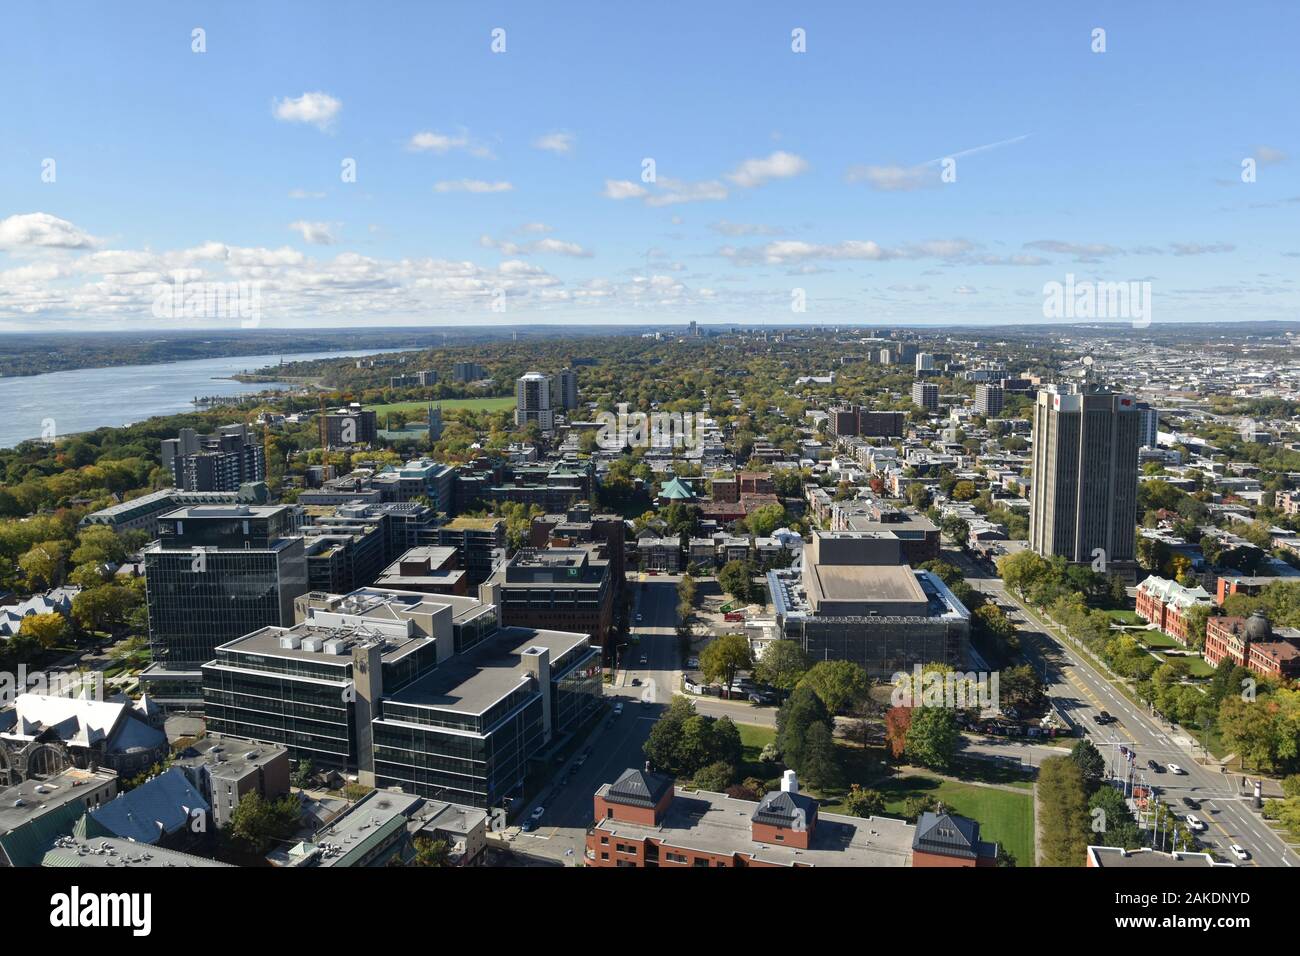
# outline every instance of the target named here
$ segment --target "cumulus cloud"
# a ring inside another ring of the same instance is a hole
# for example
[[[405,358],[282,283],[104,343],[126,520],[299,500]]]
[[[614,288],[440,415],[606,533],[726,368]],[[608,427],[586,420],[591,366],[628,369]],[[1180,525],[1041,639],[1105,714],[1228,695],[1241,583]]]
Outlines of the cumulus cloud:
[[[86,249],[96,245],[99,241],[68,221],[44,212],[11,215],[0,221],[0,249],[17,250],[26,247],[68,249]]]
[[[533,147],[540,150],[548,151],[563,155],[571,153],[576,144],[576,138],[570,133],[557,131],[549,133],[539,137],[533,141]]]
[[[466,129],[454,134],[447,134],[435,131],[424,131],[415,133],[407,143],[407,150],[414,152],[429,152],[442,155],[454,150],[460,150],[481,158],[494,158],[492,151],[485,145],[471,138]]]
[[[304,123],[312,125],[323,131],[331,130],[342,107],[341,101],[324,92],[306,92],[300,97],[273,101],[273,115],[278,119],[285,122]]]
[[[733,223],[724,219],[709,224],[710,229],[721,234],[734,237],[755,236],[777,236],[785,234],[785,230],[776,226],[761,224]]]
[[[548,237],[523,243],[518,243],[508,240],[497,239],[485,234],[479,240],[481,246],[497,250],[505,255],[516,256],[538,253],[565,256],[575,258],[590,258],[594,253],[577,243]]]
[[[289,224],[290,229],[299,232],[305,242],[318,245],[331,245],[337,242],[334,224],[323,222],[312,222],[300,220]]]
[[[606,198],[617,200],[645,197],[649,191],[643,186],[632,181],[605,179],[603,194]]]
[[[744,161],[725,178],[741,188],[754,188],[775,179],[790,178],[806,172],[809,167],[808,163],[798,155],[783,151],[777,151],[764,158],[752,158]]]
[[[872,240],[848,240],[830,244],[821,244],[798,240],[778,240],[755,247],[723,247],[718,253],[738,265],[769,264],[786,264],[815,260],[880,261],[929,258],[953,259],[963,256],[975,248],[974,243],[962,239],[934,240],[886,248]]]

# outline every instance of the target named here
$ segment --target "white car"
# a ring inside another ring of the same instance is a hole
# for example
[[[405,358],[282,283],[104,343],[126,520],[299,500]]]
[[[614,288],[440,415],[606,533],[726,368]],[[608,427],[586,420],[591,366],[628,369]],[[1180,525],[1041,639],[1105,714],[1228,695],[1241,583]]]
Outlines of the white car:
[[[1178,765],[1170,762],[1167,766],[1168,772],[1175,775],[1185,775],[1185,771]]]
[[[545,806],[539,805],[531,812],[530,819],[535,822],[540,821],[545,812]]]
[[[1186,825],[1194,832],[1201,832],[1207,828],[1205,823],[1194,814],[1188,814],[1185,818]]]
[[[643,618],[642,614],[638,613],[635,619],[636,623],[641,623]]]
[[[621,716],[623,712],[624,706],[621,702],[614,705],[613,712],[615,716]]]
[[[1235,858],[1241,861],[1247,861],[1250,857],[1249,852],[1243,847],[1237,844],[1232,844],[1229,848]]]

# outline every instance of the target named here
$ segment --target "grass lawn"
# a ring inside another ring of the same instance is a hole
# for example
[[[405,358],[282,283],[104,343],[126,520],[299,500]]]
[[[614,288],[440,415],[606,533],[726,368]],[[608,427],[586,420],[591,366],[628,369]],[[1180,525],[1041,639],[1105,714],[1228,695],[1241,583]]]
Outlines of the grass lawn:
[[[1146,631],[1134,635],[1138,641],[1153,649],[1179,649],[1184,646],[1173,638],[1159,631]]]
[[[1118,624],[1136,626],[1141,626],[1146,624],[1134,611],[1119,609],[1111,609],[1103,612]]]
[[[382,425],[384,415],[389,412],[416,413],[423,413],[431,402],[436,405],[441,405],[446,413],[460,409],[468,409],[476,411],[500,411],[513,408],[516,400],[513,396],[469,399],[436,399],[372,405],[365,406],[366,410],[375,411],[379,416]]]
[[[1165,661],[1184,661],[1188,667],[1188,676],[1192,678],[1207,678],[1214,676],[1215,670],[1201,656],[1179,656],[1169,657],[1165,655],[1160,655]]]
[[[1018,867],[1034,866],[1033,836],[1034,832],[1033,798],[1031,792],[1019,793],[975,784],[961,783],[918,774],[910,774],[879,782],[872,787],[882,793],[888,815],[903,817],[906,799],[929,794],[954,812],[978,821],[981,826],[981,838],[1003,844],[1015,858]]]

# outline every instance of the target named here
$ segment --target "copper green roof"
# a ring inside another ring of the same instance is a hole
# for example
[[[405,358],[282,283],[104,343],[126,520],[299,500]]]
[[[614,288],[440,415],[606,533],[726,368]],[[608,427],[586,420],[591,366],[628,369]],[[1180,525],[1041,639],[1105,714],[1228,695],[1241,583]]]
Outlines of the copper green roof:
[[[696,498],[694,492],[677,477],[674,477],[661,487],[659,494],[660,498],[675,500],[688,500]]]

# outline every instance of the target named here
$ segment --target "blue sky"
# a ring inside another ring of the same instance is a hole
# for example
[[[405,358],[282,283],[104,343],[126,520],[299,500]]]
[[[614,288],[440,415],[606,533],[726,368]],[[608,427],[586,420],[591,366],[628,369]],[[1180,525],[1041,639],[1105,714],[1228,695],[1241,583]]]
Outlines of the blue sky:
[[[866,323],[1041,322],[1045,281],[1150,281],[1154,322],[1300,318],[1300,126],[1297,4],[1253,3],[1248,14],[1213,3],[953,3],[919,5],[730,3],[391,3],[48,3],[0,12],[5,149],[0,150],[0,330],[229,325],[224,314],[161,320],[154,307],[158,282],[258,282],[261,325],[684,321]],[[955,156],[955,182],[940,181],[943,158]],[[793,29],[806,30],[806,53],[791,51]],[[356,182],[340,181],[343,160],[356,160]],[[206,53],[192,52],[193,28],[205,30]],[[1105,29],[1105,53],[1092,52],[1094,28]],[[505,30],[505,52],[490,49],[495,28]],[[655,182],[642,181],[643,159],[654,159]],[[1240,181],[1246,159],[1255,161],[1255,182]],[[799,289],[807,311],[791,311]]]

